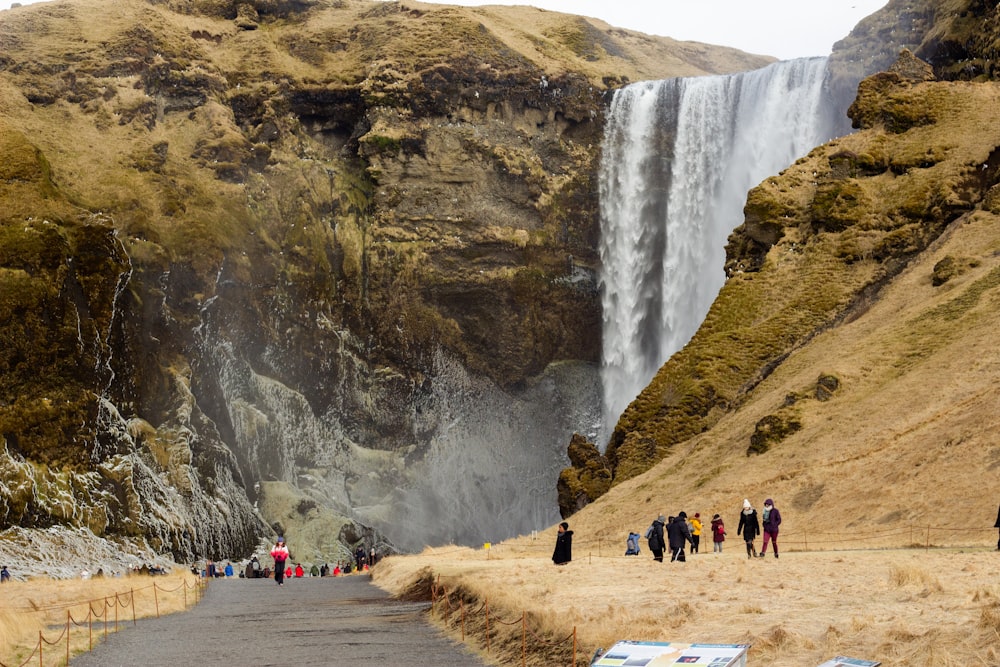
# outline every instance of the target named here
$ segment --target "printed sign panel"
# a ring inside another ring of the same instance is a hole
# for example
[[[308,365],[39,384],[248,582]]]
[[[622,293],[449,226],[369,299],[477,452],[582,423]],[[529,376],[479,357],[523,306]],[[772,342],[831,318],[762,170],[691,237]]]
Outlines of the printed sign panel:
[[[849,658],[842,656],[838,656],[821,664],[817,667],[878,667],[882,662]]]
[[[750,648],[750,644],[725,644],[619,641],[595,662],[593,666],[622,667],[660,667],[678,665],[709,665],[713,667],[746,667],[746,652]]]

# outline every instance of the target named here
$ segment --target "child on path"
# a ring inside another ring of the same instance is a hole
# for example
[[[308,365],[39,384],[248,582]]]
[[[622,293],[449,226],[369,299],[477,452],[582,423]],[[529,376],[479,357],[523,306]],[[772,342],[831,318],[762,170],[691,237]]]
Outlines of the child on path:
[[[712,519],[711,523],[711,527],[713,539],[713,553],[722,553],[722,544],[725,539],[725,530],[724,523],[719,514],[715,514]]]

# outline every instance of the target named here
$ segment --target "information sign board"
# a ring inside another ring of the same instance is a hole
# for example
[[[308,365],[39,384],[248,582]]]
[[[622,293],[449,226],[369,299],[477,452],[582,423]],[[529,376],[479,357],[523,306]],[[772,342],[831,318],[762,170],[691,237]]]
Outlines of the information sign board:
[[[728,644],[619,641],[592,664],[596,667],[659,667],[679,665],[709,665],[713,667],[746,667],[746,652],[750,648],[750,644]]]

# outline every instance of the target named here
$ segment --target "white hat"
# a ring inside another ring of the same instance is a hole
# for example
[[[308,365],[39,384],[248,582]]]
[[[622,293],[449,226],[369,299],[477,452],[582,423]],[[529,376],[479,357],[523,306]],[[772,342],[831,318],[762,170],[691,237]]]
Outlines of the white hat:
[[[751,509],[751,504],[749,500],[748,499],[744,499],[743,504],[743,508],[746,509]]]

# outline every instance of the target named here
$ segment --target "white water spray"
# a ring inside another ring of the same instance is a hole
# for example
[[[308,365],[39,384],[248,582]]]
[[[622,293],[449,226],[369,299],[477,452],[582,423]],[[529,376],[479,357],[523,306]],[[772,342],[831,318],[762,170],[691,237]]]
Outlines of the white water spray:
[[[733,75],[677,79],[638,83],[615,92],[605,131],[600,177],[603,332],[602,379],[602,442],[607,440],[620,414],[648,383],[663,363],[689,340],[703,320],[724,281],[725,243],[730,232],[743,222],[742,211],[748,190],[831,137],[823,86],[826,58],[810,58],[776,63],[760,70]]]

